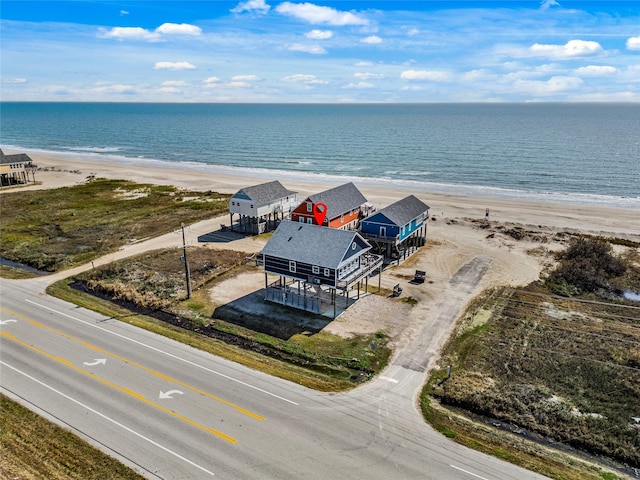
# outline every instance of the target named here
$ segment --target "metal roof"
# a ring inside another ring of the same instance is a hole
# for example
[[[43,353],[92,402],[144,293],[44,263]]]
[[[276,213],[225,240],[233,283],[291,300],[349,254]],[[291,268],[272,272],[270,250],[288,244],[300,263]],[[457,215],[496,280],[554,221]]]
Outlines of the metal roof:
[[[273,181],[253,186],[246,187],[238,191],[232,198],[243,198],[247,197],[251,200],[258,206],[269,204],[273,201],[296,194],[298,192],[291,191],[287,189],[278,181]]]
[[[33,161],[28,155],[24,153],[6,155],[0,148],[0,164],[19,163],[29,163]]]
[[[330,228],[300,222],[282,221],[263,249],[261,253],[265,255],[318,266],[320,267],[337,269],[355,242],[360,251],[368,251],[371,247],[357,232]]]
[[[327,204],[327,213],[329,220],[359,208],[368,201],[352,182],[315,194],[307,198],[314,204],[321,202]]]
[[[376,222],[375,217],[381,215],[392,221],[395,225],[404,226],[422,214],[427,212],[431,208],[412,194],[380,210],[368,218],[363,220],[363,222]]]

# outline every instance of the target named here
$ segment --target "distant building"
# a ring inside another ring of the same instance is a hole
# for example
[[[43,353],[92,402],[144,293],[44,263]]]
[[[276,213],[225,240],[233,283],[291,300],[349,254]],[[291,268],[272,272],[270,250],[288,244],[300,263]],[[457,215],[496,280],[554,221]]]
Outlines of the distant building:
[[[32,182],[35,182],[35,173],[37,166],[33,164],[32,159],[25,153],[6,155],[0,148],[0,186],[8,186],[12,185],[25,184],[30,182],[29,177],[29,173],[31,173],[33,178]]]
[[[297,207],[293,211],[291,215],[291,220],[295,222],[301,222],[311,224],[317,224],[314,214],[314,205],[318,203],[324,203],[327,207],[327,214],[322,226],[327,226],[331,228],[344,229],[353,229],[357,228],[359,219],[368,212],[368,205],[366,199],[353,183],[347,183],[331,189],[309,196]]]
[[[426,233],[426,227],[425,220],[428,219],[429,206],[414,196],[410,195],[382,209],[362,220],[360,227],[361,235],[371,243],[377,253],[382,254],[389,259],[395,259],[399,262],[409,254],[411,250],[424,244]]]
[[[297,192],[286,189],[278,180],[244,188],[240,190],[230,198],[229,203],[230,218],[232,230],[255,234],[263,233],[276,227],[278,222],[289,215],[290,211],[297,205]],[[234,215],[238,215],[237,223],[234,223]]]
[[[283,221],[260,253],[265,272],[265,300],[334,318],[350,305],[349,292],[357,285],[357,298],[359,298],[361,284],[364,280],[366,292],[368,286],[368,277],[376,271],[381,275],[382,256],[370,254],[371,245],[355,231],[324,228],[311,224],[289,221]],[[278,275],[279,279],[271,284],[268,283],[268,274]]]

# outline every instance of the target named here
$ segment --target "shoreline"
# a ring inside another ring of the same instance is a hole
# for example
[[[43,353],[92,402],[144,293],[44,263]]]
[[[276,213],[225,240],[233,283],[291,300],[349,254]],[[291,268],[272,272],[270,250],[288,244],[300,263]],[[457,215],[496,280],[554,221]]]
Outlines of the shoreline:
[[[517,201],[546,202],[557,202],[563,204],[606,207],[611,208],[635,208],[640,210],[640,197],[618,196],[564,192],[538,191],[476,185],[430,182],[384,177],[363,177],[355,175],[336,175],[306,171],[273,169],[256,167],[252,168],[184,161],[177,161],[147,158],[133,158],[105,152],[53,151],[39,149],[10,146],[3,148],[7,154],[14,153],[26,153],[34,159],[38,158],[85,165],[100,169],[108,165],[120,169],[130,167],[153,170],[161,170],[190,172],[194,175],[208,175],[255,179],[276,178],[282,181],[314,185],[336,186],[350,181],[363,188],[380,188],[386,190],[401,190],[410,194],[434,194],[489,198]]]
[[[244,171],[240,174],[230,167],[204,166],[206,170],[190,168],[179,162],[143,161],[135,165],[135,158],[127,162],[105,162],[103,157],[98,161],[78,157],[72,154],[49,155],[28,153],[39,169],[36,173],[36,180],[40,183],[6,191],[16,191],[54,188],[82,183],[90,176],[130,180],[135,182],[168,185],[195,191],[205,191],[209,190],[232,194],[245,187],[278,179],[285,187],[298,192],[298,200],[303,200],[306,196],[352,180],[369,201],[378,209],[382,208],[410,194],[414,194],[430,206],[430,216],[436,220],[459,218],[485,219],[486,208],[490,211],[489,220],[533,226],[544,226],[562,230],[572,230],[627,238],[640,236],[640,198],[629,207],[584,203],[576,203],[547,198],[530,199],[482,194],[469,195],[462,193],[435,191],[429,189],[430,185],[418,184],[414,186],[377,184],[344,177],[329,177],[306,178],[292,171],[288,176],[269,171],[252,172]],[[6,150],[7,154],[20,152]]]

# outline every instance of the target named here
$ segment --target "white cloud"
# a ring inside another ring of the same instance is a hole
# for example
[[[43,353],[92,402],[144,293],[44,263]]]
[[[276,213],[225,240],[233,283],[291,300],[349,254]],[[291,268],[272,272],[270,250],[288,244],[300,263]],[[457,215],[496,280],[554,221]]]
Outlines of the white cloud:
[[[251,86],[249,83],[241,81],[234,81],[227,83],[226,86],[233,88],[247,88]]]
[[[197,69],[194,65],[190,63],[185,61],[179,62],[169,62],[166,61],[162,62],[156,62],[154,68],[154,69],[159,70],[165,69],[168,70],[188,70]]]
[[[242,82],[257,81],[261,78],[255,75],[236,75],[231,78],[232,81]]]
[[[464,81],[471,82],[490,79],[496,76],[486,69],[475,69],[464,73],[461,77]]]
[[[127,40],[159,41],[162,36],[158,33],[149,31],[140,27],[113,27],[112,29],[108,30],[100,28],[98,32],[98,37],[103,38],[111,38],[122,41]]]
[[[519,80],[514,83],[518,90],[523,91],[529,94],[540,95],[552,95],[578,89],[583,83],[582,79],[577,77],[555,76],[546,81],[534,80]]]
[[[161,87],[157,89],[158,92],[176,94],[182,92],[178,89],[179,88],[167,86],[169,87]]]
[[[354,64],[354,66],[359,67],[370,67],[374,66],[374,63],[369,61],[359,61]]]
[[[629,50],[636,51],[640,51],[640,36],[635,36],[637,37],[631,37],[627,40],[626,44],[626,48]]]
[[[356,83],[350,83],[342,86],[341,88],[346,89],[367,89],[372,88],[375,86],[373,84],[366,82],[360,82]]]
[[[129,13],[129,11],[124,10],[120,10],[120,14],[121,16],[128,15]]]
[[[369,23],[367,19],[350,12],[340,11],[329,7],[316,5],[307,2],[299,4],[288,2],[284,2],[276,7],[276,11],[281,14],[290,16],[307,22],[313,24],[325,24],[338,26],[353,25],[366,25]]]
[[[412,28],[408,30],[407,33],[408,36],[414,36],[420,34],[420,30],[416,28]]]
[[[617,73],[617,69],[611,66],[607,66],[589,65],[590,66],[581,67],[574,70],[574,73],[581,76],[604,76],[613,74]]]
[[[540,3],[540,9],[544,11],[548,9],[553,6],[560,6],[560,4],[555,0],[542,0]]]
[[[382,39],[378,36],[374,35],[371,35],[361,40],[361,43],[372,44],[378,44],[382,43]]]
[[[286,82],[290,82],[308,84],[327,84],[327,81],[318,79],[317,76],[308,74],[295,74],[289,76],[283,77],[282,80]]]
[[[204,80],[204,83],[209,84],[220,82],[220,78],[213,76],[212,77],[208,77],[208,78]]]
[[[182,81],[165,81],[160,84],[164,87],[180,87],[189,86],[188,82]]]
[[[359,72],[354,74],[354,77],[359,79],[362,80],[375,79],[379,79],[384,78],[384,74],[379,73],[363,72]]]
[[[26,84],[28,79],[16,77],[11,78],[1,77],[0,82],[3,84],[11,84],[15,85],[18,84]]]
[[[450,74],[444,71],[430,70],[407,70],[401,73],[400,78],[404,80],[415,81],[445,81],[450,78]]]
[[[308,53],[318,55],[326,54],[327,50],[322,47],[317,45],[312,45],[294,44],[290,46],[289,45],[288,50],[292,51],[296,51]]]
[[[257,12],[266,14],[271,7],[266,4],[264,0],[249,0],[244,2],[240,2],[237,6],[230,10],[233,13],[241,13],[244,11],[252,12],[257,11]]]
[[[329,30],[321,30],[315,29],[306,33],[305,36],[308,38],[316,40],[323,40],[332,38],[333,34],[333,32]]]
[[[130,85],[116,84],[111,85],[102,85],[94,87],[92,90],[96,92],[103,93],[131,94],[136,93],[136,91],[134,87]]]
[[[598,55],[604,52],[599,42],[579,40],[569,40],[565,45],[543,44],[536,43],[529,48],[530,53],[536,56],[542,56],[555,59],[564,59]]]
[[[155,30],[158,33],[168,35],[201,35],[202,31],[199,27],[193,25],[187,24],[164,23]]]

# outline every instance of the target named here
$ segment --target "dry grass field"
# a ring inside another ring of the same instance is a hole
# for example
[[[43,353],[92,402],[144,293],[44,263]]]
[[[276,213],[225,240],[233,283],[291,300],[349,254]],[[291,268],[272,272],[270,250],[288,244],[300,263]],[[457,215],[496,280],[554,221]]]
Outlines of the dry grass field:
[[[100,256],[116,250],[123,245],[166,233],[179,228],[182,222],[188,224],[217,215],[228,207],[228,196],[212,192],[201,192],[196,194],[168,186],[147,185],[121,180],[89,179],[85,184],[46,190],[30,190],[3,193],[0,197],[0,210],[2,214],[2,229],[0,233],[0,256],[44,271],[53,272],[88,262]]]
[[[612,294],[638,279],[638,256],[636,248],[626,249],[624,253],[615,257],[625,268],[614,268],[608,276],[606,271],[613,263],[609,262],[601,269],[585,264],[586,253],[577,257],[578,274],[567,264],[571,247],[557,256],[560,262],[545,284],[538,282],[524,289],[497,288],[476,299],[445,348],[438,370],[434,372],[424,392],[444,405],[460,408],[497,427],[560,449],[574,448],[600,458],[613,460],[629,472],[640,467],[640,426],[635,418],[640,417],[640,305]],[[558,288],[575,292],[577,296],[565,297],[551,294],[547,287]],[[571,277],[591,280],[577,286],[570,282]],[[447,365],[451,365],[451,377],[446,379]],[[602,258],[602,252],[598,251],[598,263]]]

